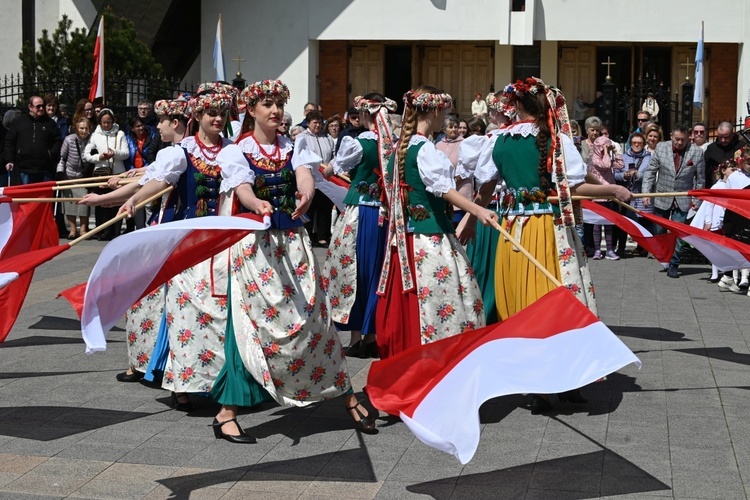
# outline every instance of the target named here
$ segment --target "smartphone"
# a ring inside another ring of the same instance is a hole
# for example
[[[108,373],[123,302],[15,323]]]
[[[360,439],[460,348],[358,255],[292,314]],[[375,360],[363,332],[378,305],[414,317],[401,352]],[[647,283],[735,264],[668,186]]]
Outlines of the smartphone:
[[[635,170],[636,168],[636,164],[634,163],[629,163],[628,165],[628,169],[631,170]]]

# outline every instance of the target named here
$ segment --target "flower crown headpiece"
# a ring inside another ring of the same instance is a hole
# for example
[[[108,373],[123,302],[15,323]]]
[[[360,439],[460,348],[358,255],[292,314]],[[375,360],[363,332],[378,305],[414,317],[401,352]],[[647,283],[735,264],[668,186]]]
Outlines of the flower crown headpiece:
[[[291,96],[288,87],[280,80],[263,80],[256,82],[242,90],[239,98],[240,102],[246,105],[251,105],[262,100],[269,98],[280,98],[285,105]]]
[[[188,107],[188,111],[193,117],[197,113],[209,108],[217,108],[221,110],[227,110],[234,106],[236,101],[235,90],[232,86],[221,82],[207,82],[200,85],[196,95],[190,101]]]
[[[379,102],[372,100],[365,99],[363,96],[356,96],[353,102],[353,107],[361,112],[365,111],[372,115],[378,112],[382,108],[384,108],[391,112],[395,112],[397,109],[397,103],[387,97],[384,102]]]
[[[524,80],[518,80],[514,83],[508,84],[503,90],[503,96],[507,98],[510,103],[516,102],[524,97],[528,93],[535,95],[539,92],[540,88],[544,90],[545,84],[541,79],[534,77],[529,77]]]
[[[449,94],[445,93],[437,94],[429,93],[415,94],[414,90],[408,90],[403,97],[403,101],[407,106],[419,109],[423,111],[447,109],[451,109],[453,106],[453,99]]]
[[[187,93],[183,93],[174,100],[170,100],[166,99],[157,101],[154,105],[154,110],[157,115],[170,116],[188,116],[188,107],[191,96]]]
[[[511,105],[505,96],[499,97],[494,93],[489,93],[485,99],[485,101],[489,110],[493,110],[504,115],[511,120],[512,120],[516,117],[517,113],[515,106]]]

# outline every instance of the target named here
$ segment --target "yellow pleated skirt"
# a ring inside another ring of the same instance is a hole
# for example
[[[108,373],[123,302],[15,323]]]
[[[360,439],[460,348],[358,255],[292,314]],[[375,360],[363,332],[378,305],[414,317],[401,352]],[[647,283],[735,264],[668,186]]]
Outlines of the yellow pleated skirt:
[[[512,244],[500,234],[496,252],[494,279],[498,316],[501,321],[525,308],[555,288],[554,284],[519,251],[515,250]],[[516,217],[511,226],[509,232],[514,238],[518,237],[518,225],[523,224],[520,234],[520,243],[553,275],[559,280],[561,276],[557,255],[553,214],[543,214],[524,217]],[[503,219],[502,223],[507,230],[507,221]]]

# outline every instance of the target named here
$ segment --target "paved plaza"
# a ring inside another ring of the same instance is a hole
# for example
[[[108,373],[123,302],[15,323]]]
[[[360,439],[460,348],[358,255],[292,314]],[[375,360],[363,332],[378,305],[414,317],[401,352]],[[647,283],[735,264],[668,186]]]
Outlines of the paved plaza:
[[[171,410],[168,391],[115,381],[115,375],[126,367],[126,349],[122,325],[111,332],[108,352],[85,356],[77,317],[66,301],[54,298],[61,290],[85,280],[104,243],[84,242],[38,270],[23,309],[5,344],[0,344],[0,498],[292,499],[372,498],[495,499],[679,498],[746,499],[750,490],[750,296],[721,292],[707,281],[708,265],[684,265],[682,279],[668,279],[655,261],[641,258],[591,262],[601,317],[642,360],[642,370],[630,366],[583,390],[590,403],[582,407],[559,403],[550,415],[530,415],[530,397],[519,395],[490,400],[481,408],[482,436],[476,456],[466,465],[417,441],[399,420],[380,418],[378,436],[356,433],[339,399],[304,409],[287,409],[268,403],[241,413],[240,424],[260,442],[245,446],[214,439],[210,425],[218,407],[207,398],[193,397],[196,410],[188,414]],[[356,391],[362,391],[370,362],[356,359],[348,362]]]

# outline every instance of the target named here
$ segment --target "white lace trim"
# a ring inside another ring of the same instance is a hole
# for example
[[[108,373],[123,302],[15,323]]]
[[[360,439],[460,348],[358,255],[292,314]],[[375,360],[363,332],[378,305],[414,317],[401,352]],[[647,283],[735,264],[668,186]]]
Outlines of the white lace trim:
[[[255,176],[254,172],[250,171],[244,173],[244,175],[236,175],[230,178],[223,178],[220,187],[220,193],[226,193],[234,189],[241,184],[246,183],[252,185],[254,184]]]
[[[422,135],[415,134],[410,138],[409,145],[410,146],[412,146],[420,143],[429,141],[428,138]]]
[[[244,154],[249,154],[256,160],[260,160],[265,157],[260,150],[259,144],[251,137],[247,137],[238,144]],[[288,157],[290,152],[294,149],[294,142],[283,136],[278,136],[281,157]],[[262,146],[266,153],[271,154],[274,150],[274,145],[262,145]]]
[[[191,156],[202,159],[207,165],[214,166],[218,165],[216,159],[210,160],[204,156],[194,136],[190,136],[184,138],[179,144]],[[232,144],[232,140],[222,137],[222,148]]]
[[[522,137],[535,136],[538,134],[539,130],[538,126],[536,124],[527,122],[522,122],[507,127],[502,129],[498,129],[497,132],[498,135],[513,135],[511,136],[521,135]]]
[[[435,183],[430,187],[432,194],[438,197],[441,197],[451,189],[455,188],[448,179],[444,181],[442,180]]]
[[[377,141],[378,137],[376,133],[375,132],[371,130],[366,130],[368,131],[363,132],[356,137],[358,139],[362,139],[373,140]]]
[[[179,180],[181,172],[167,171],[160,170],[151,172],[147,171],[139,181],[139,185],[143,186],[151,180],[153,180],[165,182],[170,185],[176,185]]]

